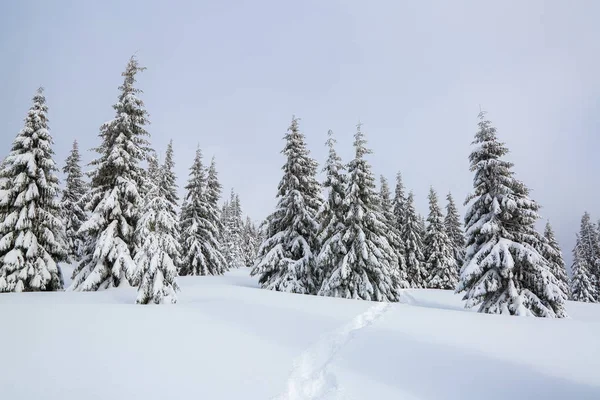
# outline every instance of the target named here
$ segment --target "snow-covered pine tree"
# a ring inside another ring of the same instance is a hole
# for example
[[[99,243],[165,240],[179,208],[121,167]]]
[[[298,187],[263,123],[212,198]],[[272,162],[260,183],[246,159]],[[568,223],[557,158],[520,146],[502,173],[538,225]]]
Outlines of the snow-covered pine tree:
[[[451,242],[453,252],[457,267],[457,273],[460,269],[464,260],[465,248],[465,239],[460,216],[451,193],[448,193],[447,197],[446,214],[444,220],[444,224],[446,232]]]
[[[205,169],[202,163],[202,151],[198,148],[190,171],[188,183],[186,187],[187,193],[185,197],[185,208],[182,212],[181,219],[181,248],[180,275],[222,275],[226,270],[225,260],[220,248],[218,226],[215,222],[219,219],[218,210],[211,199],[214,194],[209,191]]]
[[[561,289],[565,294],[569,295],[569,283],[565,265],[561,251],[553,230],[549,222],[547,222],[545,226],[543,237],[540,241],[542,245],[541,249],[539,250],[541,255],[549,262],[551,272],[559,280]]]
[[[151,177],[157,183],[150,187],[146,197],[142,215],[137,226],[137,236],[143,239],[142,244],[134,259],[137,269],[135,282],[139,285],[136,303],[141,304],[154,304],[173,303],[177,302],[176,293],[178,287],[175,281],[177,274],[177,268],[176,263],[180,255],[179,246],[179,233],[177,215],[177,188],[174,167],[173,147],[171,141],[166,149],[164,165],[156,171],[157,175]]]
[[[573,254],[572,276],[570,284],[571,288],[571,298],[576,301],[591,302],[598,302],[598,295],[597,278],[594,273],[594,266],[597,257],[596,252],[596,234],[595,232],[596,228],[591,222],[589,213],[585,212],[581,219],[580,230],[577,235],[577,239]]]
[[[247,217],[243,227],[243,249],[244,263],[246,267],[252,267],[256,258],[258,248],[259,244],[259,234],[258,230],[255,225],[249,217]]]
[[[223,239],[222,246],[223,252],[228,268],[239,268],[245,265],[243,242],[243,225],[241,205],[239,197],[232,188],[229,201],[224,205],[223,214]]]
[[[319,294],[327,296],[378,301],[399,301],[399,290],[402,286],[396,253],[387,240],[387,226],[377,204],[378,195],[375,191],[375,180],[365,156],[370,153],[361,130],[361,124],[358,124],[354,142],[355,158],[348,165],[348,183],[344,197],[344,212],[343,230],[339,233],[346,253],[326,276]]]
[[[260,247],[257,259],[251,274],[257,276],[262,287],[266,289],[303,294],[316,293],[318,284],[315,280],[316,257],[318,253],[318,226],[316,215],[321,203],[320,186],[316,179],[317,164],[310,156],[305,141],[305,135],[299,131],[297,118],[293,117],[290,127],[284,137],[286,143],[282,152],[288,158],[283,168],[284,174],[278,188],[277,196],[279,200],[276,210],[269,218],[269,236]]]
[[[9,203],[9,199],[8,190],[10,187],[10,176],[8,175],[11,169],[5,157],[0,163],[0,221],[4,220],[8,207]]]
[[[423,248],[423,242],[421,230],[422,229],[420,219],[415,210],[414,205],[414,196],[411,190],[406,200],[405,205],[404,224],[401,231],[401,237],[405,247],[405,259],[409,285],[413,288],[423,288],[427,287],[427,283],[428,275],[424,261]]]
[[[395,224],[397,228],[401,233],[405,224],[406,204],[407,199],[404,191],[404,187],[401,173],[399,171],[396,176],[396,180],[395,193],[393,203],[393,210],[395,218]]]
[[[396,217],[394,213],[394,207],[388,183],[383,174],[380,179],[379,205],[386,228],[388,242],[396,252],[400,282],[400,288],[410,288],[409,284],[405,259],[405,248],[398,228],[396,224]]]
[[[129,284],[136,276],[136,265],[133,260],[137,246],[142,241],[135,235],[143,206],[143,199],[141,194],[144,190],[146,174],[140,163],[148,157],[149,150],[145,126],[149,123],[143,102],[138,96],[142,91],[135,87],[137,73],[146,68],[140,67],[136,58],[131,57],[123,74],[125,80],[119,88],[120,92],[117,103],[113,107],[116,114],[114,119],[102,125],[100,129],[101,145],[94,150],[100,155],[90,164],[95,167],[91,174],[90,189],[86,196],[86,209],[90,214],[89,218],[81,227],[79,232],[87,237],[81,261],[74,271],[71,289],[77,291],[93,291]]]
[[[323,203],[318,213],[317,218],[319,225],[319,232],[318,236],[320,251],[317,259],[318,267],[315,273],[315,279],[318,283],[317,285],[320,290],[321,283],[332,274],[341,261],[345,256],[346,252],[345,245],[342,239],[342,233],[344,229],[344,221],[346,210],[344,203],[347,181],[347,177],[345,174],[345,167],[335,149],[336,141],[331,130],[329,130],[326,144],[329,150],[327,160],[323,170],[326,176],[323,186],[327,191],[327,197]]]
[[[429,214],[427,219],[428,223],[424,243],[424,257],[428,274],[427,283],[427,287],[435,289],[455,289],[458,282],[458,268],[455,257],[453,244],[446,232],[443,215],[438,203],[437,193],[431,188],[428,196],[429,204]]]
[[[83,174],[81,170],[81,155],[80,157],[78,142],[75,140],[69,156],[67,157],[63,171],[66,176],[66,183],[61,202],[61,214],[66,230],[66,238],[69,250],[69,255],[73,261],[78,261],[81,257],[83,250],[84,241],[78,232],[82,224],[86,221],[87,217],[82,200],[87,192],[87,185],[83,178]]]
[[[528,197],[528,190],[523,183],[515,179],[511,170],[513,164],[502,159],[509,150],[496,138],[496,130],[486,118],[484,113],[480,113],[479,129],[473,143],[476,147],[470,155],[471,171],[475,172],[474,183],[474,193],[467,197],[468,210],[465,217],[467,249],[457,292],[465,292],[466,307],[479,306],[479,312],[516,315],[529,315],[541,317],[565,317],[564,301],[567,295],[561,291],[559,281],[551,272],[547,260],[538,253],[539,240],[534,228],[534,223],[539,217],[537,213],[539,206]]]
[[[15,138],[10,152],[3,163],[3,169],[0,173],[4,180],[4,192],[2,202],[5,213],[0,224],[0,292],[47,291],[56,291],[63,287],[61,270],[58,264],[68,259],[68,247],[65,241],[65,229],[60,217],[60,204],[58,199],[59,181],[56,175],[57,168],[53,159],[52,138],[49,132],[46,101],[41,87],[33,98],[33,103],[25,119],[24,127]]]

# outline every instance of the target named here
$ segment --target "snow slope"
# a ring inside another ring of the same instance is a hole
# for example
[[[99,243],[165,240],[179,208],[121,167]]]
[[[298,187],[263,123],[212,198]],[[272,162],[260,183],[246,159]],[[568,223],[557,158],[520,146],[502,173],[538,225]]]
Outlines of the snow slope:
[[[569,320],[556,320],[483,315],[463,310],[460,297],[446,291],[407,290],[401,304],[387,304],[278,293],[258,289],[255,279],[248,277],[248,270],[242,268],[221,277],[188,277],[178,280],[182,288],[177,305],[135,306],[135,289],[119,289],[90,293],[33,293],[0,295],[0,344],[0,399],[109,399],[113,400],[154,399],[266,399],[289,400],[328,399],[500,399],[600,399],[600,305],[568,303]]]

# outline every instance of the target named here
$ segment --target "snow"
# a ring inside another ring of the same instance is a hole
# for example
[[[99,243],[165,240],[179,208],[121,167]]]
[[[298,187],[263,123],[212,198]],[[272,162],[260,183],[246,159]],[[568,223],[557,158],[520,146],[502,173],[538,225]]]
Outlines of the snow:
[[[482,314],[463,309],[462,298],[451,291],[410,289],[403,292],[400,305],[282,293],[258,288],[258,280],[249,276],[249,268],[231,270],[223,276],[182,277],[177,281],[181,288],[177,305],[135,306],[136,288],[119,288],[96,292],[8,293],[0,295],[0,317],[9,322],[0,329],[0,343],[11,343],[3,348],[0,377],[3,399],[98,399],[245,399],[312,400],[321,399],[482,399],[600,399],[600,305],[567,302],[568,319],[527,318]],[[62,266],[65,279],[70,275],[71,267]]]

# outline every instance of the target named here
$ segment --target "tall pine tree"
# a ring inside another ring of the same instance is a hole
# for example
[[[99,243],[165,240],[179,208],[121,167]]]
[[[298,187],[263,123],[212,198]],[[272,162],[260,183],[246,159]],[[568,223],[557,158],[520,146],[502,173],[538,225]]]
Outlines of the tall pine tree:
[[[413,288],[423,288],[427,287],[428,276],[425,263],[424,264],[423,243],[421,229],[422,229],[420,219],[415,210],[414,205],[414,195],[410,191],[405,203],[405,217],[404,224],[401,231],[401,237],[405,247],[405,258],[409,285]]]
[[[428,274],[427,287],[437,289],[455,289],[458,281],[458,266],[457,266],[452,242],[446,232],[443,215],[438,203],[438,198],[436,192],[431,188],[428,196],[429,204],[429,214],[427,219],[428,223],[424,243],[424,257]]]
[[[406,203],[407,199],[404,191],[404,187],[401,174],[399,171],[396,176],[396,180],[395,193],[393,203],[394,210],[395,222],[397,229],[401,232],[405,224],[406,207]]]
[[[69,247],[69,254],[72,260],[77,261],[81,258],[83,252],[84,240],[78,232],[81,226],[87,217],[82,200],[87,192],[87,185],[83,178],[83,174],[81,170],[81,155],[80,157],[78,142],[74,140],[72,150],[66,160],[63,172],[66,176],[66,183],[61,202],[62,211],[61,214],[65,226],[67,243]]]
[[[444,226],[447,234],[451,242],[453,254],[456,261],[457,268],[460,269],[464,260],[465,246],[465,239],[461,219],[452,195],[449,193],[446,198],[447,200],[446,213],[444,221]]]
[[[551,272],[559,281],[561,290],[568,295],[570,290],[568,278],[565,265],[561,251],[553,230],[549,222],[547,222],[545,226],[543,237],[540,241],[542,245],[540,252],[543,257],[549,262]]]
[[[53,159],[52,138],[49,132],[46,101],[41,87],[33,98],[33,104],[26,117],[24,127],[14,139],[11,151],[3,163],[3,169],[0,173],[3,180],[4,192],[2,200],[3,217],[0,223],[0,291],[9,292],[36,291],[55,291],[61,289],[63,285],[61,271],[58,263],[66,261],[68,254],[68,247],[64,240],[65,229],[60,217],[60,204],[57,197],[59,191],[56,165]]]
[[[239,197],[232,189],[230,196],[230,200],[224,204],[221,221],[223,225],[222,244],[223,254],[225,258],[228,268],[239,268],[245,266],[243,243],[243,223],[241,205]]]
[[[348,165],[348,183],[344,197],[345,216],[343,229],[340,233],[346,253],[326,276],[319,293],[327,296],[379,301],[398,301],[402,282],[396,253],[388,241],[386,224],[377,204],[378,197],[375,188],[374,178],[365,156],[370,153],[359,123],[355,137],[355,158]]]
[[[255,265],[251,273],[254,276],[258,275],[261,286],[266,289],[303,294],[316,293],[318,283],[315,279],[316,257],[318,253],[318,226],[316,215],[321,204],[320,186],[316,179],[317,164],[310,156],[305,141],[305,135],[299,131],[298,120],[294,117],[284,138],[286,142],[283,152],[287,159],[283,167],[284,175],[279,185],[277,195],[279,199],[277,208],[269,218],[269,236],[261,245]]]
[[[174,279],[178,276],[176,263],[179,256],[179,235],[177,215],[177,186],[175,181],[173,149],[171,140],[166,151],[164,164],[158,171],[158,176],[154,177],[157,183],[149,189],[143,210],[142,216],[137,227],[139,237],[143,238],[142,246],[135,256],[134,260],[137,265],[137,272],[136,281],[139,285],[136,303],[141,304],[152,304],[175,303],[177,299],[175,292],[179,289]]]
[[[137,73],[144,70],[132,56],[123,74],[125,80],[119,88],[120,92],[117,103],[113,107],[116,114],[114,119],[102,125],[100,131],[101,145],[95,150],[100,156],[91,163],[95,168],[91,174],[90,190],[86,196],[86,211],[90,212],[89,219],[80,227],[80,233],[87,237],[81,261],[74,271],[71,289],[78,291],[93,291],[128,284],[135,279],[136,265],[133,259],[138,246],[141,241],[136,234],[143,204],[142,191],[145,184],[146,174],[140,163],[147,158],[149,152],[146,127],[149,121],[143,102],[138,96],[142,91],[135,87]]]
[[[202,151],[198,148],[190,171],[188,183],[186,187],[185,206],[182,210],[181,217],[181,248],[180,275],[222,275],[226,270],[226,263],[220,247],[218,226],[216,222],[219,218],[218,209],[213,200],[216,195],[216,186],[208,187],[206,171],[202,163]]]
[[[570,282],[571,292],[571,298],[576,301],[589,302],[598,302],[598,286],[597,278],[594,273],[594,268],[597,256],[595,238],[596,240],[595,228],[591,222],[589,213],[585,212],[581,220],[580,230],[577,236],[576,244],[573,253],[572,277]]]
[[[466,200],[470,205],[465,218],[466,223],[467,251],[457,291],[465,293],[466,307],[479,306],[479,312],[516,315],[531,315],[541,317],[566,317],[564,306],[566,295],[561,289],[559,281],[551,272],[547,260],[538,253],[539,240],[534,229],[534,223],[539,218],[537,212],[539,206],[528,197],[528,190],[524,184],[514,178],[511,163],[501,159],[509,150],[496,138],[496,130],[481,112],[478,132],[473,143],[475,147],[469,158],[471,163],[471,171],[475,172],[474,191]]]
[[[260,239],[258,230],[255,225],[248,216],[243,226],[243,242],[242,246],[243,252],[244,263],[246,267],[252,267],[256,258]]]
[[[408,282],[405,258],[405,248],[398,228],[396,222],[396,217],[394,213],[394,206],[388,183],[384,176],[380,176],[380,183],[379,204],[383,219],[386,226],[387,238],[389,243],[395,251],[397,259],[397,266],[399,274],[401,288],[406,288],[410,287]]]

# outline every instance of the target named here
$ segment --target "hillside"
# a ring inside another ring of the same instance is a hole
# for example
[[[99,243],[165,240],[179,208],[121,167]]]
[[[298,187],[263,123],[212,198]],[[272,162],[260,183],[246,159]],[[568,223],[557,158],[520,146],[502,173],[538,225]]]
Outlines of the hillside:
[[[114,399],[242,399],[246,400],[363,399],[600,399],[600,306],[569,302],[567,308],[571,318],[562,320],[483,315],[463,310],[460,297],[450,292],[430,290],[406,290],[402,304],[387,304],[278,293],[259,289],[247,269],[231,271],[222,277],[180,277],[179,304],[171,306],[135,306],[135,289],[123,288],[100,292],[1,294],[0,299],[0,342],[4,344],[0,364],[0,390],[2,399]]]

